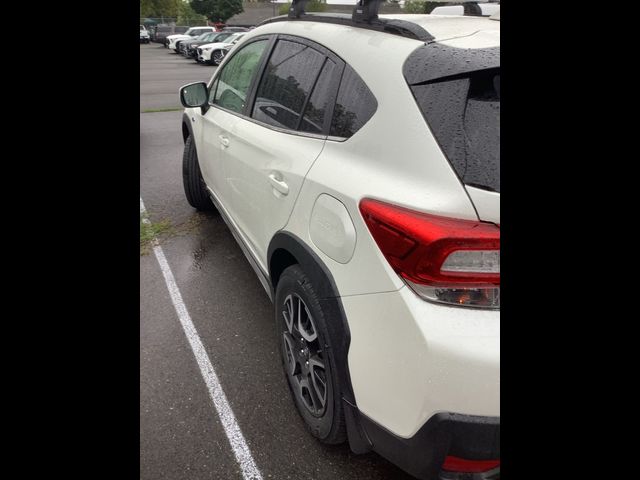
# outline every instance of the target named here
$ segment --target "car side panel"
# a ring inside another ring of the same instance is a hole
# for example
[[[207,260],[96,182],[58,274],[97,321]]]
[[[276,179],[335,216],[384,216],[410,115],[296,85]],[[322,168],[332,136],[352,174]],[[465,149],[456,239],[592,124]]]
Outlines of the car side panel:
[[[286,133],[268,128],[251,120],[236,117],[225,126],[229,142],[224,158],[226,178],[227,199],[225,205],[248,240],[252,249],[257,252],[260,265],[267,271],[267,248],[273,236],[286,225],[299,193],[305,176],[323,148],[325,142],[324,138],[315,138]],[[284,194],[274,186],[274,179],[287,186],[289,192]]]

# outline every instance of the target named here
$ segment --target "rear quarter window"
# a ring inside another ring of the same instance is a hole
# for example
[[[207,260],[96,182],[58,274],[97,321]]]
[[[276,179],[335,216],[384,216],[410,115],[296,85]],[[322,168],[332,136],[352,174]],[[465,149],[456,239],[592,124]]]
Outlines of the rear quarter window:
[[[334,136],[348,138],[355,134],[373,115],[377,108],[377,102],[374,96],[364,82],[350,66],[346,65],[342,78],[337,97],[329,135]]]

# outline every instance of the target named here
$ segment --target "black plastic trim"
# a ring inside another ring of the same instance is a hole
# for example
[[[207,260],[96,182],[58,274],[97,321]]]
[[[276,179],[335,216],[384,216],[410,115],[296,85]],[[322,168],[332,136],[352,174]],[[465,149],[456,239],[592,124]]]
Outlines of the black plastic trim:
[[[305,7],[308,0],[292,0],[290,7],[289,6],[288,18],[298,18],[303,15],[305,15]]]
[[[359,422],[372,445],[372,449],[407,472],[422,480],[437,480],[443,463],[447,455],[473,460],[500,459],[500,418],[457,414],[453,413],[438,413],[433,416],[410,438],[402,438],[390,432],[363,414],[359,412]]]
[[[378,13],[380,5],[386,0],[358,0],[352,14],[352,20],[355,22],[363,22],[370,23],[373,21],[378,20]]]

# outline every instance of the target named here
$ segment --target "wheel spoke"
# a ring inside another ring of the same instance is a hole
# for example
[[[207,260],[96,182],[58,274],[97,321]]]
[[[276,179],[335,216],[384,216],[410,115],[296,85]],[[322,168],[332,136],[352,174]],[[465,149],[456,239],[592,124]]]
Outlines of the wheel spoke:
[[[298,324],[298,328],[303,338],[308,342],[312,342],[317,339],[317,335],[314,323],[313,322],[312,317],[306,306],[299,298],[300,303],[299,306]],[[303,316],[306,319],[303,323]]]
[[[293,391],[301,404],[312,414],[317,417],[324,415],[328,401],[328,394],[330,387],[330,381],[327,369],[326,359],[322,352],[322,346],[316,325],[309,309],[302,298],[295,293],[291,293],[285,299],[281,309],[285,328],[282,328],[284,365]]]
[[[287,373],[292,376],[296,374],[296,372],[298,365],[295,354],[295,342],[290,333],[284,332],[283,335],[283,340],[284,354],[287,367]]]
[[[292,330],[294,322],[293,315],[293,304],[292,297],[290,294],[285,300],[284,305],[286,310],[282,312],[287,328],[289,333],[293,333]]]
[[[301,398],[311,412],[315,414],[319,414],[323,407],[318,398],[313,387],[309,382],[308,378],[301,378],[299,382]]]
[[[323,410],[326,405],[327,397],[327,386],[325,365],[323,360],[318,357],[318,355],[314,355],[309,360],[309,366],[311,381],[315,395]]]

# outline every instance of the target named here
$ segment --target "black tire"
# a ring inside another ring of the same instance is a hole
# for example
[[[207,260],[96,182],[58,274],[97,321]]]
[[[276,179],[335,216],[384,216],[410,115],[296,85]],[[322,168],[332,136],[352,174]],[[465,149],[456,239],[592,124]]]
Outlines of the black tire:
[[[298,265],[294,265],[287,268],[281,275],[277,286],[275,298],[275,316],[284,372],[297,409],[312,435],[325,444],[340,444],[346,440],[346,428],[339,384],[336,372],[336,362],[331,346],[325,317],[313,285]],[[295,307],[297,300],[302,301],[303,309]],[[317,340],[306,340],[301,337],[312,338],[315,334]],[[301,314],[296,321],[296,310]],[[296,323],[303,329],[293,328]],[[294,337],[297,333],[300,341]],[[322,365],[321,369],[314,365]]]
[[[183,155],[183,185],[186,197],[191,206],[199,210],[213,210],[215,209],[207,191],[204,181],[202,177],[195,146],[193,142],[192,136],[189,136],[185,143]]]
[[[216,50],[211,53],[211,63],[215,66],[221,65],[220,64],[224,57],[222,50]]]

